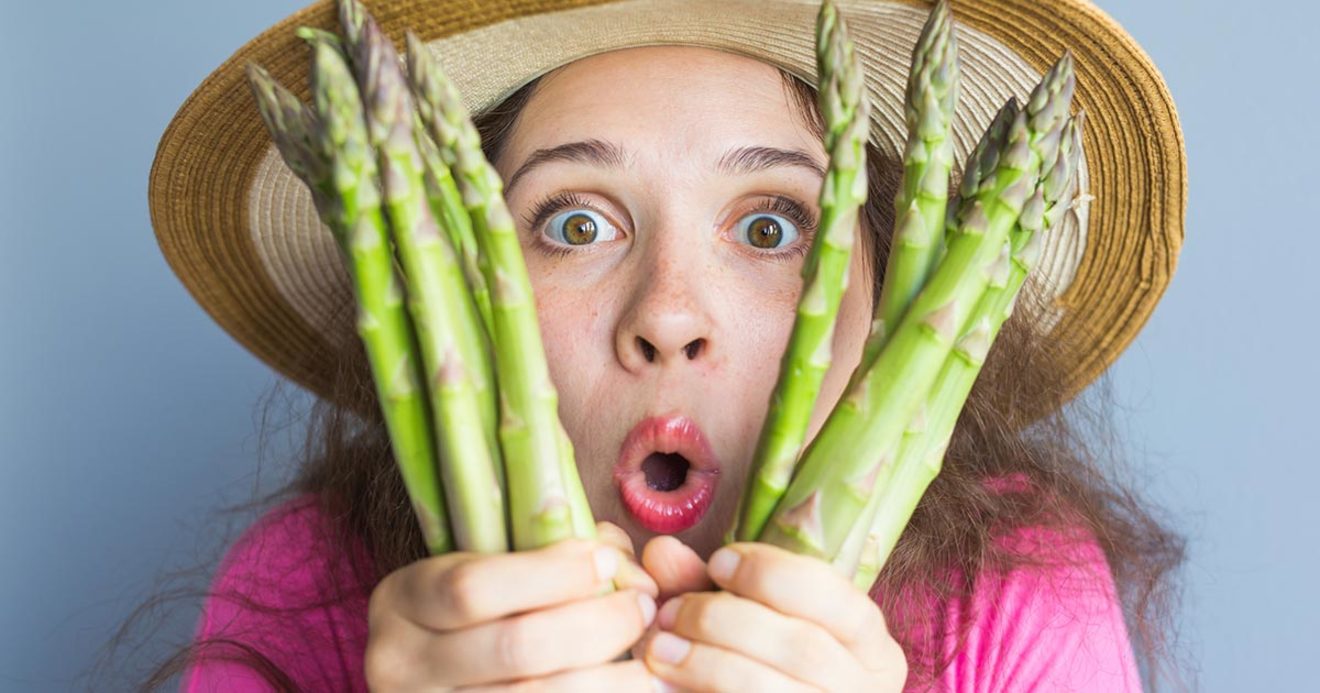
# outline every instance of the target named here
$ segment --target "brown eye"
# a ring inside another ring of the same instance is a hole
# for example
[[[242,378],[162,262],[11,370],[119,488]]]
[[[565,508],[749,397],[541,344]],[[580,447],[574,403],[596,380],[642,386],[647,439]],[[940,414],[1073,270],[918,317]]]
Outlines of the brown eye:
[[[782,243],[784,232],[779,223],[773,218],[765,216],[758,216],[747,226],[747,234],[748,242],[755,247],[765,249],[772,249],[777,247]]]
[[[590,216],[580,213],[574,213],[564,221],[562,229],[565,242],[571,245],[586,245],[591,243],[597,238],[597,224]]]
[[[618,232],[602,214],[590,209],[579,207],[554,215],[544,228],[543,233],[557,245],[561,246],[578,247],[592,246],[614,240],[619,236]]]

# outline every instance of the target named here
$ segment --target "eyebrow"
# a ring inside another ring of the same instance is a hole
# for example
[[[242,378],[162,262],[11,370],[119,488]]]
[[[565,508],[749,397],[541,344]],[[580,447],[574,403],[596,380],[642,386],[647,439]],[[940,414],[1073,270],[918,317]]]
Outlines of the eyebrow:
[[[556,161],[584,163],[611,169],[621,169],[630,158],[622,148],[613,143],[596,139],[588,139],[535,150],[510,177],[505,186],[506,195],[521,178],[540,166]],[[774,168],[793,167],[807,169],[823,180],[826,170],[807,153],[798,149],[786,149],[764,146],[745,146],[728,150],[717,163],[716,170],[725,175],[746,175]]]

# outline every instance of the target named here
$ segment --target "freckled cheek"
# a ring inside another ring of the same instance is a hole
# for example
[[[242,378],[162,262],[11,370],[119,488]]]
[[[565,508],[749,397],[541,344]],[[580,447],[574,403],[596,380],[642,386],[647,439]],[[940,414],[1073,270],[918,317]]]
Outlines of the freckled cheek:
[[[597,301],[598,293],[580,289],[562,289],[549,284],[535,287],[536,294],[537,314],[548,359],[554,355],[553,361],[564,363],[591,360],[586,358],[581,359],[559,358],[572,353],[579,353],[600,341],[598,331],[603,307]]]
[[[793,327],[800,281],[776,279],[771,281],[749,281],[730,288],[727,297],[720,302],[720,333],[724,340],[722,378],[727,388],[739,395],[738,399],[746,404],[745,409],[759,415],[741,417],[746,429],[743,433],[754,437],[761,423],[762,405],[767,403],[779,374],[779,365]]]

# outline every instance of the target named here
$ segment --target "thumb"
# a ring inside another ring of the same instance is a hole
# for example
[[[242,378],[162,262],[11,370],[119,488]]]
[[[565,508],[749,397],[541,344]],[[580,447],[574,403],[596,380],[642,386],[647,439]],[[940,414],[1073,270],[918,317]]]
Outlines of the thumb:
[[[707,575],[705,563],[695,551],[671,535],[662,535],[652,539],[644,546],[642,554],[642,566],[655,580],[660,592],[659,602],[661,603],[673,596],[688,592],[714,589],[714,585]]]

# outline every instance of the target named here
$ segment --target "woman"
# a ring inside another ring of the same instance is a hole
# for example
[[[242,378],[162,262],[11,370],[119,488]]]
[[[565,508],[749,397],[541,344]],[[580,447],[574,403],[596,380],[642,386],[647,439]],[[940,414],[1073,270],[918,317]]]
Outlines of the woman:
[[[1066,254],[1005,331],[970,400],[940,475],[870,595],[819,562],[753,543],[718,549],[737,502],[801,289],[800,266],[819,214],[816,199],[826,161],[812,87],[793,76],[810,56],[812,6],[793,3],[618,3],[537,13],[489,3],[478,17],[453,3],[433,2],[424,8],[372,6],[374,13],[429,37],[467,96],[491,107],[477,120],[519,226],[560,408],[601,533],[601,542],[570,542],[519,555],[426,557],[391,459],[364,362],[352,335],[343,283],[321,256],[288,250],[300,224],[296,188],[269,153],[237,162],[226,147],[213,147],[202,171],[241,170],[242,203],[209,192],[203,205],[261,235],[228,257],[232,272],[191,267],[176,242],[188,232],[158,186],[181,174],[185,148],[207,140],[186,106],[165,140],[153,176],[153,210],[163,246],[187,284],[241,341],[325,397],[326,414],[290,500],[267,515],[228,553],[206,607],[187,684],[192,690],[262,688],[407,690],[521,683],[553,690],[895,690],[925,688],[1131,690],[1139,686],[1124,606],[1142,657],[1158,655],[1159,592],[1179,545],[1123,487],[1105,478],[1063,405],[1132,337],[1131,321],[1096,338],[1116,296],[1152,306],[1167,278],[1118,278],[1070,307],[1049,297],[1069,272]],[[813,434],[837,400],[861,354],[891,230],[895,128],[880,115],[869,162],[871,190],[837,327],[833,361],[812,419]],[[880,87],[907,68],[907,41],[865,43],[874,31],[902,32],[920,24],[921,12],[898,5],[843,6]],[[1083,208],[1070,223],[1100,238],[1072,268],[1071,284],[1084,287],[1124,252],[1102,242],[1142,234],[1177,241],[1181,206],[1153,232],[1128,222],[1107,198],[1089,222]],[[1068,2],[1046,19],[1106,46],[1122,32],[1086,6]],[[249,51],[274,72],[300,58],[282,25],[256,41]],[[999,58],[1000,84],[970,85],[968,100],[1029,84],[1021,58]],[[986,3],[967,9],[1000,11],[977,26],[1007,34],[1033,10]],[[1135,165],[1141,200],[1166,202],[1181,180],[1151,181],[1152,167]],[[960,36],[966,65],[1007,49],[985,32]],[[1181,149],[1157,128],[1151,140],[1181,176]],[[1111,160],[1092,162],[1092,191],[1118,180]],[[221,100],[204,86],[190,108],[217,118]],[[1130,47],[1105,80],[1148,64]],[[983,106],[958,132],[977,133],[989,118]],[[1177,129],[1171,111],[1150,111],[1160,127]],[[492,67],[492,46],[518,61]],[[625,588],[601,596],[611,580]]]

